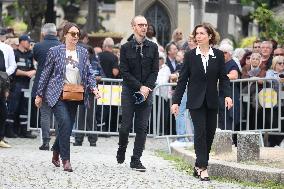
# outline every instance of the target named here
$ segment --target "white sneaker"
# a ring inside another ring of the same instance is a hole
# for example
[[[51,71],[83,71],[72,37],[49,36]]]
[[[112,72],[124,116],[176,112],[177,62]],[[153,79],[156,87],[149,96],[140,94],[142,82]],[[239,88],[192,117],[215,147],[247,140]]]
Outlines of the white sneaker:
[[[11,148],[11,145],[10,145],[6,143],[2,140],[0,142],[0,147],[5,148]]]
[[[75,143],[75,137],[71,136],[70,137],[70,143]]]

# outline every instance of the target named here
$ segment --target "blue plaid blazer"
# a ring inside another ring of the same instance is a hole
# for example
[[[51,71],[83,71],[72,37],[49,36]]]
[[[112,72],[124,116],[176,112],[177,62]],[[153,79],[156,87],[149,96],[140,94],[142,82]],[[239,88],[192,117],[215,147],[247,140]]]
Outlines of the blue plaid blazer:
[[[64,78],[66,71],[66,46],[67,45],[63,44],[50,48],[47,57],[42,74],[40,78],[36,94],[41,97],[47,102],[50,107],[53,107],[58,101],[63,89],[64,82]],[[77,66],[80,72],[81,79],[85,90],[84,101],[85,105],[89,106],[88,99],[88,95],[92,89],[96,87],[96,83],[94,75],[94,71],[91,67],[89,60],[89,56],[88,51],[84,48],[77,45],[76,48],[78,55],[79,62]]]

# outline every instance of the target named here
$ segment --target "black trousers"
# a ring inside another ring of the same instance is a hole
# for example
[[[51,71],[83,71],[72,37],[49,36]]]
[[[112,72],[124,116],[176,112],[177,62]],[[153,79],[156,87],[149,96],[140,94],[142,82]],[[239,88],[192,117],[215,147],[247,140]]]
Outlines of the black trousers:
[[[190,108],[190,112],[194,127],[194,145],[196,156],[196,161],[195,166],[200,167],[206,167],[208,166],[209,156],[214,137],[217,124],[217,109],[210,109],[207,107],[206,100],[201,107],[197,109],[191,110]]]
[[[5,130],[5,121],[7,117],[7,108],[6,103],[4,97],[1,97],[0,95],[0,141],[4,138]]]
[[[152,93],[150,93],[146,101],[142,102],[141,104],[137,105],[134,104],[134,99],[129,89],[123,86],[121,98],[122,100],[122,124],[120,129],[119,130],[119,145],[126,146],[128,142],[128,139],[130,130],[133,126],[133,117],[134,119],[134,130],[136,134],[134,145],[133,154],[136,158],[140,158],[142,155],[146,140],[147,134],[147,130],[149,123],[148,123],[151,112],[152,106]]]

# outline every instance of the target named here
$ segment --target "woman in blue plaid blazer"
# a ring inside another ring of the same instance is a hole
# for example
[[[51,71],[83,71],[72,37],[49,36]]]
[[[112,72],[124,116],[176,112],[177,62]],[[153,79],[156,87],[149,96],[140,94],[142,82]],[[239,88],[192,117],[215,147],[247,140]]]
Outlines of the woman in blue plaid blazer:
[[[65,40],[65,44],[53,47],[49,50],[46,62],[38,85],[35,102],[36,106],[40,107],[43,100],[51,107],[56,119],[58,122],[58,133],[53,148],[53,153],[52,162],[56,167],[60,167],[59,154],[62,160],[64,171],[73,172],[70,162],[70,137],[75,120],[78,102],[74,101],[65,101],[60,99],[64,84],[82,84],[84,87],[84,101],[85,105],[88,105],[88,94],[91,92],[95,94],[96,98],[100,97],[98,89],[96,87],[96,83],[94,75],[94,72],[90,66],[89,57],[87,50],[77,45],[79,37],[80,31],[77,25],[72,23],[67,23],[63,29]]]

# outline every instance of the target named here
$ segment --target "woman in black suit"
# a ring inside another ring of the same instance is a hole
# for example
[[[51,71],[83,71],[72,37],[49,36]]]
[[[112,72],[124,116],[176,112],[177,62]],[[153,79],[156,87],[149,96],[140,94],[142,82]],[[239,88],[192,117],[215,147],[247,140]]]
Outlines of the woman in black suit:
[[[203,181],[210,181],[207,170],[209,155],[215,132],[217,123],[218,101],[218,97],[217,84],[219,79],[219,89],[224,91],[225,97],[225,105],[229,110],[233,105],[230,92],[229,80],[225,72],[224,64],[225,65],[223,52],[217,49],[210,47],[216,44],[217,41],[216,36],[216,32],[212,26],[208,23],[204,23],[199,25],[195,26],[193,33],[194,38],[198,45],[196,48],[186,53],[184,57],[184,65],[181,71],[173,99],[173,103],[171,110],[173,114],[177,115],[179,110],[179,105],[187,84],[188,86],[188,96],[187,107],[189,110],[193,121],[194,129],[194,144],[196,156],[196,161],[194,171],[194,176],[199,178]]]

